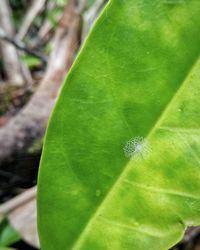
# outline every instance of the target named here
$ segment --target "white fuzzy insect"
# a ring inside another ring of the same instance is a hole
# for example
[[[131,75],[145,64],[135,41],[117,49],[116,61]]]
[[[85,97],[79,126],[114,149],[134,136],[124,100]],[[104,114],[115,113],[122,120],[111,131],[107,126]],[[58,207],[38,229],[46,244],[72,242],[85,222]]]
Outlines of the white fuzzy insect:
[[[127,158],[135,158],[137,156],[142,156],[144,158],[148,155],[150,151],[150,147],[148,141],[144,138],[139,136],[134,138],[133,138],[128,141],[124,147],[124,153]]]

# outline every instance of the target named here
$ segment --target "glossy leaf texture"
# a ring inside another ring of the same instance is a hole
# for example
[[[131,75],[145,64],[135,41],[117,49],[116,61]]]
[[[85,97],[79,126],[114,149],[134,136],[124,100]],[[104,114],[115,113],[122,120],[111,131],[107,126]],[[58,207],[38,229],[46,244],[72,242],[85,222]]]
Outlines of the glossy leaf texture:
[[[166,250],[180,240],[187,226],[200,224],[200,72],[200,61],[199,57],[200,47],[200,0],[111,0],[106,7],[96,23],[67,78],[49,123],[44,146],[39,175],[38,207],[40,240],[43,250],[67,249],[78,250]],[[129,159],[124,152],[124,146],[129,154]]]

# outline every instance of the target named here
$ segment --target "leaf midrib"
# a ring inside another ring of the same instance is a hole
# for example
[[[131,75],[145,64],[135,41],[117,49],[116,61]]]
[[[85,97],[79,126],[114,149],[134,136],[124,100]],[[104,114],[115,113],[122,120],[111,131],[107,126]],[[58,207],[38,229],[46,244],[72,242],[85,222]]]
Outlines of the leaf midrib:
[[[117,179],[110,189],[110,190],[104,198],[93,214],[88,221],[88,222],[80,234],[79,233],[80,237],[77,240],[72,247],[73,250],[78,250],[81,243],[84,238],[84,237],[90,229],[90,227],[95,219],[96,219],[102,208],[112,194],[117,186],[122,183],[120,182],[129,170],[130,166],[130,159]],[[159,128],[166,115],[170,109],[172,104],[173,103],[174,103],[181,94],[189,77],[191,73],[195,67],[199,59],[199,53],[197,57],[194,61],[194,62],[187,72],[182,82],[179,87],[175,92],[171,99],[163,110],[155,123],[155,124],[150,130],[146,137],[146,138],[150,138],[153,135],[157,128]]]

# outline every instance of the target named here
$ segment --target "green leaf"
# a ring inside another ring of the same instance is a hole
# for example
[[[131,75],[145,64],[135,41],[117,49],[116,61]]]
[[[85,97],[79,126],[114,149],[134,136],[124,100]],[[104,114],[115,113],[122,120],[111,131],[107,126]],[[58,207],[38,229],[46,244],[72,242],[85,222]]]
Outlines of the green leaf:
[[[0,222],[0,250],[5,248],[1,248],[2,247],[10,246],[11,244],[15,243],[20,240],[21,237],[20,236],[13,228],[6,219],[3,219],[1,223]]]
[[[17,250],[13,248],[1,247],[0,247],[0,250]]]
[[[21,58],[24,63],[30,68],[31,68],[41,65],[41,60],[33,56],[29,55],[23,55],[23,57]]]
[[[87,6],[88,8],[92,6],[96,1],[97,0],[88,0],[87,2]]]
[[[48,15],[48,19],[53,27],[56,27],[58,23],[57,18],[58,20],[58,18],[61,14],[63,10],[64,7],[58,7],[54,9],[50,11],[49,11]]]
[[[83,250],[166,250],[181,239],[187,226],[200,224],[200,74],[200,20],[199,15],[200,1],[194,0],[135,0],[111,0],[98,20],[68,76],[49,123],[40,167],[38,200],[39,228],[42,250],[64,249]]]

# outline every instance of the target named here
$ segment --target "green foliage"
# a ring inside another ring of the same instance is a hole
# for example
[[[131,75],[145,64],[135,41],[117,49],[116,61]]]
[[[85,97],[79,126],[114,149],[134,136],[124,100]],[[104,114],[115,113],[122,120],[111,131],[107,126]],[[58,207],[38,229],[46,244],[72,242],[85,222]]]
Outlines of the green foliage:
[[[40,138],[36,140],[35,140],[33,144],[29,147],[27,151],[28,151],[29,154],[39,154],[41,151],[42,146],[43,142],[43,140],[44,139]]]
[[[41,60],[33,56],[26,54],[27,55],[23,55],[22,60],[26,65],[30,68],[36,67],[41,65]]]
[[[1,247],[0,246],[0,250],[16,250],[13,248]]]
[[[92,6],[95,2],[95,0],[88,0],[87,3],[88,7]]]
[[[56,3],[56,8],[54,8],[49,11],[48,12],[48,18],[54,28],[57,26],[59,18],[62,15],[63,11],[63,10],[67,2],[66,0],[57,0]]]
[[[199,59],[200,45],[200,20],[199,16],[200,2],[195,0],[174,1],[162,0],[145,1],[111,0],[98,20],[67,78],[48,127],[40,169],[38,198],[39,228],[42,250],[64,249],[83,250],[162,250],[167,249],[180,240],[187,226],[200,224],[200,129],[200,63]]]
[[[8,248],[2,248],[8,246],[9,246],[14,243],[20,240],[20,236],[19,235],[12,227],[6,219],[4,219],[0,224],[0,250],[6,249]]]

